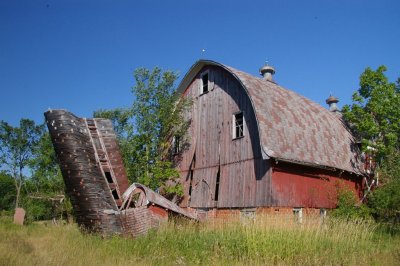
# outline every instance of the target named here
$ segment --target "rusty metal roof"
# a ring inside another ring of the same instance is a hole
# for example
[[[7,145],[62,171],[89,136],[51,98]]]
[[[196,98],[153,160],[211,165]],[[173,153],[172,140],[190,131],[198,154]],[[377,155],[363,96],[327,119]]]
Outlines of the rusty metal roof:
[[[342,121],[340,117],[329,111],[318,104],[294,92],[262,78],[257,77],[213,61],[205,60],[199,60],[193,65],[180,84],[178,91],[183,92],[201,69],[208,65],[219,66],[232,74],[243,86],[250,98],[257,118],[262,151],[265,158],[271,157],[280,160],[307,165],[339,169],[354,173],[362,173],[362,169],[354,139],[352,135]]]

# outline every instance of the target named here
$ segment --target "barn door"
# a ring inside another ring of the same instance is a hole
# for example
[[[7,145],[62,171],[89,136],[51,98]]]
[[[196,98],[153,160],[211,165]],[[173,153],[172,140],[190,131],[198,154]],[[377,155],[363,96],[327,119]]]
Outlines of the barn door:
[[[211,168],[197,169],[194,172],[190,204],[191,207],[197,207],[206,208],[215,207],[215,203],[214,199],[215,197],[214,193],[216,184],[216,180],[215,178],[219,167],[209,167]]]

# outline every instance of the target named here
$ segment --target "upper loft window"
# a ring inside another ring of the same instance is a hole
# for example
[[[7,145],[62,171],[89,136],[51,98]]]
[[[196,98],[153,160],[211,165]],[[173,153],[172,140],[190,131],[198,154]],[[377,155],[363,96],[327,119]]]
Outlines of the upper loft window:
[[[179,136],[174,136],[173,139],[173,154],[176,155],[174,154],[178,154],[182,151],[181,142],[181,137]]]
[[[244,117],[243,112],[240,112],[233,115],[233,139],[241,138],[244,137]]]
[[[200,94],[204,94],[208,92],[209,90],[209,73],[208,71],[201,73],[201,81]]]

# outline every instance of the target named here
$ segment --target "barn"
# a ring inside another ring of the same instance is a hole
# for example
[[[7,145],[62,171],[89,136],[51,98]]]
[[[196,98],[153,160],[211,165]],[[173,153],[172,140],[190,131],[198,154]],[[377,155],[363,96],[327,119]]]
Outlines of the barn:
[[[320,212],[336,207],[338,188],[344,186],[349,187],[359,198],[362,192],[364,172],[359,150],[353,137],[344,123],[335,105],[338,100],[331,96],[326,102],[332,105],[329,110],[294,92],[278,85],[273,79],[275,70],[267,64],[260,69],[261,77],[256,77],[217,62],[208,60],[199,60],[192,66],[179,85],[178,92],[192,99],[193,103],[186,115],[190,123],[186,146],[178,143],[181,139],[175,137],[175,155],[180,171],[185,193],[180,207],[190,208],[207,217],[212,217],[253,212]]]

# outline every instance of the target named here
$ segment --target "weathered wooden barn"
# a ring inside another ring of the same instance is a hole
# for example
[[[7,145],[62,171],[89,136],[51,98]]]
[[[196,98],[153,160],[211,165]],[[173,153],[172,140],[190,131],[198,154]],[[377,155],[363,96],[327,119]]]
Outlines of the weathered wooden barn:
[[[188,135],[190,144],[178,157],[181,179],[185,189],[185,196],[180,206],[193,208],[209,216],[252,211],[272,211],[312,209],[327,209],[336,207],[338,186],[346,185],[360,196],[363,182],[363,167],[358,149],[353,137],[344,124],[334,105],[337,101],[333,99],[327,101],[333,104],[331,111],[292,91],[279,86],[273,79],[274,69],[266,65],[259,70],[262,77],[256,77],[233,68],[213,61],[200,60],[193,65],[180,84],[178,90],[183,96],[193,98],[193,104],[187,115],[191,122]]]

